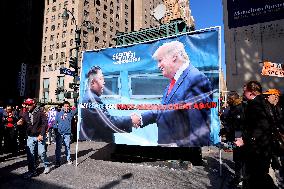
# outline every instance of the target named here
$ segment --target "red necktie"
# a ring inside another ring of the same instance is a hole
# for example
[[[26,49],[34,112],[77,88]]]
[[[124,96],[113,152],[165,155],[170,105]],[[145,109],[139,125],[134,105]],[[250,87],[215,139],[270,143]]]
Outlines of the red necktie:
[[[174,78],[172,79],[171,80],[170,85],[168,89],[167,95],[171,92],[172,88],[173,88],[176,81]]]

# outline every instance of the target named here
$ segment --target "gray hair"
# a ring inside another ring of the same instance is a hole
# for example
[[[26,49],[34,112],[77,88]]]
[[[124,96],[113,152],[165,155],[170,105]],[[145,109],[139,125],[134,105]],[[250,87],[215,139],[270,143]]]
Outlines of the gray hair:
[[[180,56],[184,61],[189,61],[189,59],[188,55],[185,50],[184,44],[178,41],[170,41],[172,42],[167,42],[165,43],[156,50],[152,57],[155,59],[157,59],[157,57],[160,53],[162,48],[163,49],[166,49],[166,52],[165,50],[164,55],[168,54],[173,55],[175,54]]]

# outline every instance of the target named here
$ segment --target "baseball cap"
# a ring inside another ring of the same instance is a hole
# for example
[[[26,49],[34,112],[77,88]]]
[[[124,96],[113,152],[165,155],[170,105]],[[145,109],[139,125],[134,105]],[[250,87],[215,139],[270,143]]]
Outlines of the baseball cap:
[[[35,104],[35,103],[34,99],[29,98],[25,100],[24,103],[24,104],[29,105]]]
[[[275,95],[280,96],[281,92],[277,89],[268,89],[267,91],[263,92],[263,94],[268,95]]]

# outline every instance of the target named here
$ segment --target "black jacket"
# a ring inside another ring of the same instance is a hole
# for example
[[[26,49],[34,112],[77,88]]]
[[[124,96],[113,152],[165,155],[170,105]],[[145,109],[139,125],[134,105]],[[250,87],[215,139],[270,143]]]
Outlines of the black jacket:
[[[252,100],[248,101],[248,102],[245,113],[245,134],[243,138],[244,138],[245,145],[247,146],[255,152],[258,153],[263,153],[267,154],[267,153],[271,152],[272,148],[273,138],[273,123],[271,115],[268,108],[267,103],[263,95],[258,95]]]
[[[226,137],[227,141],[234,142],[236,137],[242,137],[242,135],[244,127],[244,121],[245,117],[244,113],[245,109],[245,103],[243,103],[236,105],[232,105],[226,108],[222,114],[221,113],[220,119],[225,131],[223,131]]]
[[[41,107],[38,106],[31,112],[28,111],[24,113],[22,118],[27,125],[27,135],[33,137],[37,137],[40,135],[44,136],[46,132],[48,124],[47,123],[47,117],[45,113]]]
[[[84,97],[82,102],[81,113],[81,123],[79,137],[80,140],[92,140],[104,142],[110,142],[108,143],[114,142],[114,133],[121,133],[126,132],[128,133],[132,131],[132,121],[130,116],[111,116],[107,109],[105,105],[99,97],[94,93],[90,91],[87,91]]]

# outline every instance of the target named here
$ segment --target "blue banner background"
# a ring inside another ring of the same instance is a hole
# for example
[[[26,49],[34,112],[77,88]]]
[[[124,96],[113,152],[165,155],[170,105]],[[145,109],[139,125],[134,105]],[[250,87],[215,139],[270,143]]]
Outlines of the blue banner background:
[[[133,96],[131,87],[131,78],[135,77],[144,76],[148,74],[150,78],[157,75],[161,75],[160,71],[158,70],[157,63],[152,57],[153,54],[159,46],[168,41],[177,40],[183,43],[189,56],[191,64],[192,64],[201,71],[205,73],[211,82],[215,91],[213,101],[218,103],[219,93],[219,72],[218,35],[218,31],[214,30],[210,31],[180,35],[180,36],[162,39],[146,43],[120,47],[109,48],[96,51],[87,51],[83,52],[83,56],[81,64],[81,79],[79,104],[81,103],[86,87],[86,75],[92,66],[97,65],[101,67],[105,77],[113,77],[118,78],[118,94],[110,96],[106,95],[101,97],[105,104],[119,104],[123,103],[140,104],[160,104],[163,92],[162,90],[160,96],[146,96],[143,98],[138,98]],[[130,133],[115,133],[115,143],[120,144],[151,146],[157,146],[157,127],[155,123],[151,125],[143,128],[135,129]],[[219,135],[220,125],[218,115],[218,108],[213,108],[211,111],[211,141],[214,145],[219,142]],[[109,110],[110,113],[114,115],[129,115],[133,112],[137,112],[137,110]],[[80,128],[81,115],[79,110],[79,117],[78,128]],[[124,59],[120,59],[119,53],[125,54]],[[124,63],[118,61],[120,60],[125,60]],[[126,52],[132,52],[127,54]]]

